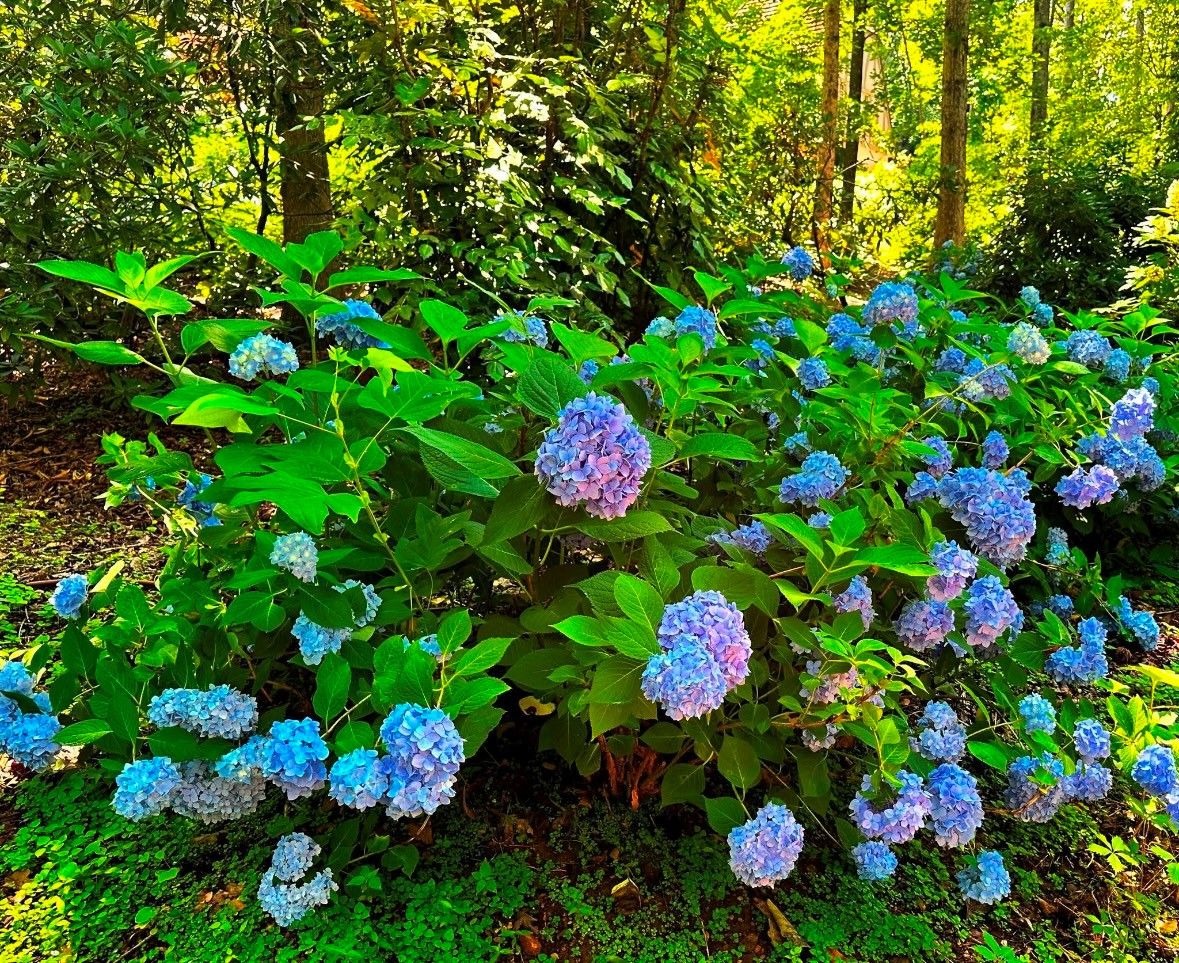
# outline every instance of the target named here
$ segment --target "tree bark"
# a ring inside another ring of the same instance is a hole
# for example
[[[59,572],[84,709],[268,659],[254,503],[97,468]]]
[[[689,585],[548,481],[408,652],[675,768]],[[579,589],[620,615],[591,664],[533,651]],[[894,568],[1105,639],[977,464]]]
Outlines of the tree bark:
[[[1048,116],[1048,100],[1050,81],[1050,54],[1053,5],[1052,0],[1034,0],[1034,26],[1032,46],[1033,71],[1032,76],[1030,122],[1030,143],[1033,148],[1040,147]]]
[[[862,100],[866,35],[866,17],[869,0],[853,0],[853,25],[850,54],[848,99],[849,105],[845,137],[840,164],[842,179],[840,203],[840,223],[846,227],[853,221],[861,123],[860,110]]]
[[[320,65],[321,52],[307,11],[300,1],[292,0],[282,6],[276,52],[280,62],[278,86],[276,92],[276,132],[280,139],[280,187],[284,243],[300,242],[313,232],[332,227],[333,214],[325,133],[323,123],[324,94]]]
[[[934,240],[935,254],[947,240],[961,246],[965,238],[965,227],[968,61],[970,0],[946,0],[943,46],[939,191]]]
[[[830,248],[828,232],[833,211],[833,185],[838,133],[839,59],[841,8],[840,0],[825,0],[823,20],[824,25],[821,138],[817,158],[817,179],[813,219],[817,244],[822,251]]]

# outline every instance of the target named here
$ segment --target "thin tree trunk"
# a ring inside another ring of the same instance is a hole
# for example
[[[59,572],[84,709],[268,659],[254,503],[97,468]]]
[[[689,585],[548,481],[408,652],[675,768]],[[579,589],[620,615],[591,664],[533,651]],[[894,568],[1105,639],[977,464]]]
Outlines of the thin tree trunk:
[[[840,0],[825,0],[823,20],[824,25],[821,139],[817,156],[817,179],[813,219],[817,243],[822,251],[830,248],[828,231],[833,211],[833,186],[838,134],[839,58],[841,10]]]
[[[939,193],[934,239],[935,253],[947,240],[961,246],[965,237],[965,227],[968,61],[970,0],[947,0],[944,25],[942,82]]]
[[[842,182],[840,202],[840,223],[846,227],[850,225],[854,216],[855,191],[858,163],[864,69],[864,58],[866,38],[866,19],[868,0],[853,0],[853,28],[851,41],[848,94],[849,106],[845,138],[840,164],[842,175]]]
[[[1030,122],[1030,143],[1033,148],[1040,147],[1048,116],[1048,101],[1050,78],[1049,74],[1052,18],[1052,0],[1034,0],[1034,27],[1032,47],[1033,72],[1032,76]]]
[[[280,138],[280,192],[282,205],[283,237],[285,242],[302,242],[310,233],[331,228],[333,217],[326,142],[323,120],[324,93],[320,68],[320,50],[303,4],[294,0],[283,5],[277,51],[280,67],[280,77],[276,94],[276,132]]]

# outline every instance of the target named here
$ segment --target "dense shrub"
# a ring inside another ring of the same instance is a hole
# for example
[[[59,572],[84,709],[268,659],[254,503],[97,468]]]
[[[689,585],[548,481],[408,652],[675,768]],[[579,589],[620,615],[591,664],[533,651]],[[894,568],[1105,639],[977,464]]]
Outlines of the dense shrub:
[[[1028,286],[1015,306],[997,308],[953,281],[883,283],[862,309],[841,310],[791,256],[694,278],[704,303],[659,287],[669,311],[626,346],[533,313],[475,320],[439,300],[421,299],[412,325],[397,325],[336,296],[347,286],[418,283],[413,272],[352,268],[318,279],[342,247],[331,233],[282,249],[252,234],[238,239],[284,277],[263,303],[288,305],[306,319],[312,349],[301,357],[266,317],[176,323],[190,305],[161,284],[185,259],[150,268],[139,255],[118,254],[113,271],[89,263],[45,263],[50,274],[81,280],[145,312],[158,337],[157,358],[109,341],[75,345],[79,356],[107,364],[147,363],[168,377],[172,387],[135,404],[171,424],[204,428],[217,447],[206,465],[159,443],[105,439],[110,503],[142,499],[176,536],[153,595],[112,568],[63,582],[53,599],[67,631],[5,670],[2,741],[11,754],[40,767],[60,743],[84,745],[118,776],[114,807],[134,820],[169,811],[211,821],[251,811],[271,786],[297,801],[325,795],[348,809],[330,839],[283,838],[259,897],[281,923],[328,899],[344,866],[361,857],[410,868],[412,855],[371,830],[384,818],[418,818],[449,802],[463,765],[502,719],[509,690],[547,713],[540,742],[587,775],[632,759],[630,795],[698,806],[731,843],[734,873],[756,886],[785,878],[806,842],[800,815],[834,822],[868,879],[889,876],[907,843],[928,828],[939,846],[971,848],[958,877],[968,898],[994,903],[1011,885],[1000,854],[984,848],[995,813],[1033,822],[1108,792],[1115,771],[1133,771],[1133,808],[1164,826],[1179,802],[1171,725],[1154,704],[1108,679],[1107,641],[1151,650],[1160,629],[1124,595],[1124,583],[1067,543],[1067,529],[1149,536],[1173,514],[1172,451],[1175,377],[1152,340],[1150,308],[1113,320],[1056,313]],[[983,796],[978,765],[1006,773],[1005,794]],[[211,349],[230,373],[210,379],[189,366]],[[1153,682],[1179,683],[1175,674],[1142,666]]]

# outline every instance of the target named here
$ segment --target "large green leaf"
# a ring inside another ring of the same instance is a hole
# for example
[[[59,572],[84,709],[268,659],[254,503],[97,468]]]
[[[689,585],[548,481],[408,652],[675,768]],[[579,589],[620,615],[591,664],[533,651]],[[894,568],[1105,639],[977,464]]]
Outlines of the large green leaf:
[[[563,360],[552,354],[544,353],[538,355],[531,365],[521,374],[517,388],[517,398],[536,414],[549,419],[555,419],[561,408],[570,401],[587,393],[588,388]]]
[[[401,430],[414,436],[424,445],[431,447],[457,462],[485,481],[521,475],[520,469],[511,461],[491,449],[460,436],[417,425],[410,425]]]
[[[338,715],[345,707],[351,684],[351,668],[346,660],[338,654],[328,652],[316,670],[316,689],[311,703],[318,717],[326,725]]]

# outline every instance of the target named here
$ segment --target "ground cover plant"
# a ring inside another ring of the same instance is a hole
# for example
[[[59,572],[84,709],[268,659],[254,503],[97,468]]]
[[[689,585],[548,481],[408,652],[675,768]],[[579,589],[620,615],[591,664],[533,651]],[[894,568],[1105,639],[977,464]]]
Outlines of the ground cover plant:
[[[883,885],[929,841],[955,853],[954,884],[969,904],[998,905],[1014,885],[1000,842],[1006,823],[1044,823],[1101,802],[1116,783],[1131,819],[1167,833],[1179,802],[1171,699],[1179,675],[1148,662],[1161,628],[1128,594],[1125,576],[1104,569],[1102,550],[1118,537],[1147,545],[1173,518],[1173,328],[1148,305],[1116,318],[1054,310],[1028,285],[1012,305],[973,291],[947,273],[880,283],[861,307],[845,303],[846,276],[822,276],[807,250],[695,277],[691,291],[655,288],[668,310],[629,344],[562,323],[563,300],[537,300],[479,319],[422,293],[413,271],[338,267],[343,242],[329,231],[284,247],[240,230],[234,239],[283,277],[253,317],[184,320],[191,303],[163,283],[189,259],[154,264],[122,252],[110,268],[84,262],[43,262],[46,273],[86,284],[141,312],[154,339],[142,350],[102,340],[71,346],[85,361],[146,366],[168,385],[133,402],[162,421],[203,431],[200,461],[158,438],[107,437],[100,460],[110,481],[107,504],[142,504],[169,534],[166,563],[154,587],[126,577],[119,563],[62,579],[50,601],[65,630],[3,666],[3,749],[27,769],[48,769],[66,745],[111,777],[113,810],[134,823],[181,818],[214,825],[250,816],[275,797],[328,815],[309,832],[273,823],[272,851],[251,894],[279,926],[295,926],[388,873],[414,873],[419,850],[391,839],[389,826],[462,804],[463,773],[515,702],[543,717],[530,748],[555,755],[632,805],[693,806],[726,842],[733,879],[756,890],[782,883],[824,834],[843,843],[863,880]],[[376,286],[400,304],[386,319],[363,296]]]

